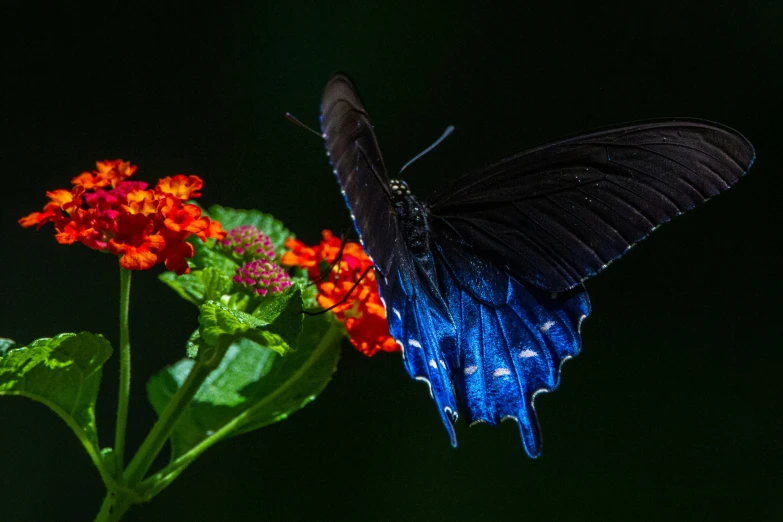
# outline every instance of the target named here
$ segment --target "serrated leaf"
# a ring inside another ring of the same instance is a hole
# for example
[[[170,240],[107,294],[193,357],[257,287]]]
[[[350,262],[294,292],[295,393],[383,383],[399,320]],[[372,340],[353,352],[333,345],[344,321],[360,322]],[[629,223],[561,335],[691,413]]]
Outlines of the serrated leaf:
[[[281,354],[285,354],[292,345],[296,345],[301,327],[301,294],[298,288],[293,288],[279,295],[267,296],[252,314],[246,313],[217,302],[209,301],[200,307],[199,323],[200,341],[210,346],[218,346],[220,340],[229,337],[247,337]]]
[[[278,255],[281,253],[284,244],[287,238],[294,236],[283,224],[272,216],[256,210],[248,210],[228,208],[217,205],[213,205],[208,210],[208,214],[210,218],[219,221],[225,230],[229,230],[238,226],[247,225],[251,225],[256,227],[269,237]]]
[[[292,299],[298,303],[301,299],[301,292],[297,287],[291,286],[281,293],[276,295],[272,294],[267,296],[261,300],[251,314],[258,319],[268,324],[272,323],[289,305]],[[301,316],[301,303],[299,313]]]
[[[83,332],[78,334],[68,333],[37,340],[27,346],[9,350],[0,359],[0,395],[18,395],[27,397],[44,404],[54,411],[71,427],[99,468],[103,469],[97,435],[94,412],[103,365],[112,353],[111,345],[100,335]]]
[[[225,255],[218,250],[214,248],[214,240],[210,239],[205,243],[196,238],[191,237],[188,241],[194,246],[194,256],[188,260],[191,267],[198,270],[211,267],[228,276],[233,275],[236,269],[239,265],[229,256]]]
[[[159,279],[188,301],[198,306],[209,300],[222,301],[228,296],[232,296],[233,284],[232,278],[215,268],[210,267],[200,270],[195,270],[187,274],[179,275],[169,271],[162,273]],[[246,299],[245,295],[238,298]]]
[[[241,311],[232,309],[220,303],[210,301],[199,307],[200,312],[199,316],[200,332],[201,341],[211,346],[217,346],[225,336],[236,337],[252,334],[254,330],[268,325],[268,322]]]
[[[254,339],[261,344],[279,353],[286,353],[280,350],[291,351],[296,350],[300,342],[300,334],[302,333],[304,316],[302,309],[301,293],[297,288],[291,287],[288,292],[291,296],[286,300],[277,298],[276,303],[285,302],[285,307],[281,308],[277,306],[264,308],[262,313],[258,309],[252,314],[256,317],[262,316],[264,320],[271,322],[265,329],[261,339]]]
[[[208,444],[282,420],[311,401],[325,388],[335,370],[339,356],[342,333],[341,327],[333,323],[333,319],[326,316],[306,317],[298,349],[283,357],[271,350],[249,339],[241,339],[230,346],[217,369],[211,373],[179,420],[172,436],[172,462],[198,445]],[[149,399],[156,411],[160,414],[186,378],[195,362],[186,358],[152,378],[147,386]]]
[[[202,279],[192,272],[187,274],[177,275],[169,270],[159,275],[159,280],[167,285],[183,298],[197,306],[203,303],[205,299],[205,295],[206,291]]]
[[[233,286],[233,282],[230,276],[223,273],[218,269],[212,267],[208,267],[195,273],[202,281],[205,292],[205,299],[217,301],[231,292]]]

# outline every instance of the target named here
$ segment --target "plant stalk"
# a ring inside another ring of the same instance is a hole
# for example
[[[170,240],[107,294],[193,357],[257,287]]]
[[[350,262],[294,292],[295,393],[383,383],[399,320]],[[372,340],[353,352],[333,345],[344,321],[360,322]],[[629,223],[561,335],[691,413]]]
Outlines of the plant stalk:
[[[204,363],[196,361],[182,386],[178,389],[154,426],[129,464],[123,476],[123,482],[127,487],[132,488],[139,483],[170,436],[177,421],[212,369]]]
[[[114,453],[116,461],[117,477],[120,481],[125,462],[124,455],[127,421],[129,405],[131,370],[131,359],[129,335],[129,321],[128,316],[131,279],[131,271],[120,267],[120,312],[119,316],[120,334],[120,379],[118,399],[117,419],[116,423]]]

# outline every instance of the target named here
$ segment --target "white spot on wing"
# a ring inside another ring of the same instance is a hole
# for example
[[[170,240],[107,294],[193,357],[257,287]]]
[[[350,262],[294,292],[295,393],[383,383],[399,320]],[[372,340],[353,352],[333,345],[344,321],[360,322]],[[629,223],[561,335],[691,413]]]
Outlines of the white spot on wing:
[[[399,311],[395,308],[392,308],[393,313],[394,313],[398,320],[401,320],[401,315]]]
[[[498,377],[509,375],[511,374],[510,370],[507,368],[498,368],[493,372],[493,377],[497,378]]]
[[[540,327],[540,331],[544,333],[548,331],[550,328],[556,324],[555,321],[549,320]]]
[[[445,363],[441,358],[439,361],[440,365],[444,368],[442,369],[446,369],[446,367]]]
[[[438,367],[437,364],[434,360],[430,360],[429,362],[429,366],[435,369],[439,368]]]
[[[537,356],[537,352],[534,351],[529,349],[525,349],[520,352],[518,356],[520,357],[518,358],[526,358],[533,357]]]
[[[478,367],[477,365],[471,365],[473,366],[469,366],[464,369],[464,373],[465,375],[469,376],[473,374],[477,371]]]
[[[413,339],[409,339],[408,344],[409,342],[409,345],[417,348],[421,348],[422,347],[420,343],[417,340]]]

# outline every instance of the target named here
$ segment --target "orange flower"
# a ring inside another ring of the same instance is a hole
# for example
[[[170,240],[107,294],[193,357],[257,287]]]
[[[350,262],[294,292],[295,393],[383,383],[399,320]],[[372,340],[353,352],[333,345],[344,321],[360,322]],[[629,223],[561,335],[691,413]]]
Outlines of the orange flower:
[[[171,195],[181,200],[185,200],[202,196],[197,191],[201,189],[203,185],[202,180],[196,176],[186,176],[182,174],[178,174],[172,177],[161,178],[156,186],[156,190],[163,194]]]
[[[182,203],[185,199],[199,196],[198,190],[204,185],[198,176],[178,175],[160,180],[155,190],[147,190],[147,183],[127,180],[136,170],[136,166],[119,159],[95,163],[98,169],[72,178],[73,190],[58,189],[47,193],[50,201],[41,212],[34,212],[18,220],[21,226],[39,228],[50,221],[55,225],[57,241],[63,244],[81,243],[91,248],[120,256],[120,266],[133,270],[144,270],[161,263],[178,274],[189,273],[187,259],[194,255],[194,247],[185,241],[193,234],[204,242],[208,238],[223,239],[226,233],[218,222],[201,215],[201,210],[195,205]]]
[[[325,229],[322,233],[323,241],[318,245],[310,247],[299,241],[289,237],[284,246],[289,250],[281,257],[281,264],[289,266],[298,266],[306,270],[311,280],[315,282],[318,291],[317,300],[320,306],[331,309],[339,321],[344,322],[352,344],[365,355],[371,356],[380,351],[391,352],[399,351],[399,347],[390,334],[385,311],[379,294],[372,263],[358,243],[345,243],[339,258],[342,242],[329,231]],[[321,263],[332,268],[323,277],[319,270]],[[361,281],[356,281],[367,271]]]
[[[209,218],[201,217],[201,211],[197,206],[190,204],[183,205],[181,200],[170,196],[164,196],[163,203],[160,210],[164,217],[164,224],[166,228],[174,232],[189,232],[199,237],[202,241],[206,241],[206,231],[210,226],[210,222]]]
[[[158,202],[154,191],[147,190],[133,189],[127,195],[127,205],[123,205],[122,208],[131,214],[142,214],[146,216],[153,214],[157,211]]]
[[[96,162],[97,170],[90,172],[84,172],[78,176],[72,179],[72,184],[84,187],[85,190],[91,190],[108,186],[116,187],[118,183],[129,177],[135,172],[137,167],[121,160],[121,159],[107,161],[100,161]]]
[[[60,208],[56,203],[51,202],[46,204],[43,212],[33,212],[19,220],[20,226],[27,228],[35,225],[37,230],[41,228],[46,222],[53,221],[60,219],[62,215]]]

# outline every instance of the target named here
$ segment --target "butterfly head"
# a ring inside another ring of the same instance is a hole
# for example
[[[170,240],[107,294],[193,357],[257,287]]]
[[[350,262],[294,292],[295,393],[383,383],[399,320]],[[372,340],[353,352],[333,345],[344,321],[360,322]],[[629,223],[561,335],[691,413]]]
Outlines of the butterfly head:
[[[401,180],[390,180],[389,185],[392,196],[394,200],[398,200],[411,195],[410,189],[405,181]]]

